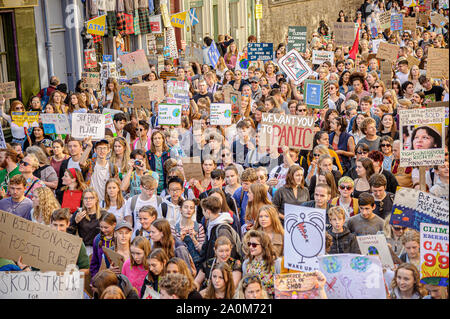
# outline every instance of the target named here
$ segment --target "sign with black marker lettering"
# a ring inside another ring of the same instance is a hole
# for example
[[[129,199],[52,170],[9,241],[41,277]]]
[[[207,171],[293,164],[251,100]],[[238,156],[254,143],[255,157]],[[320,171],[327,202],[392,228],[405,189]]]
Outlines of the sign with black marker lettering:
[[[60,232],[52,229],[48,226],[29,221],[10,213],[0,210],[0,257],[17,261],[22,255],[24,264],[40,269],[42,271],[65,271],[69,265],[76,265],[82,242],[81,237],[75,236],[64,232]]]
[[[72,113],[72,137],[80,139],[83,139],[87,137],[92,137],[92,140],[99,140],[104,138],[105,134],[105,114],[81,113]]]

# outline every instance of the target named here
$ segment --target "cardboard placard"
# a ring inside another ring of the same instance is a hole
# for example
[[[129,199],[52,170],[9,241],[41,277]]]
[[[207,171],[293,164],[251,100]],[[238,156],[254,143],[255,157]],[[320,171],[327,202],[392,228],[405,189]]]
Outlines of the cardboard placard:
[[[325,253],[325,219],[326,213],[324,209],[320,209],[293,205],[288,204],[284,204],[285,219],[284,250],[284,267],[303,272],[311,272],[319,269],[319,265],[317,257]]]
[[[183,165],[183,169],[186,180],[188,181],[192,179],[195,179],[199,181],[203,180],[204,177],[201,162],[200,157],[193,157],[185,158],[187,157],[183,158],[182,159]]]
[[[390,28],[391,22],[391,10],[380,13],[378,19],[380,27],[383,30]]]
[[[274,283],[275,299],[317,299],[319,295],[318,288],[318,284],[317,275],[312,272],[310,273],[298,273],[276,274],[275,277]]]
[[[385,42],[381,42],[378,48],[376,58],[382,59],[390,61],[397,61],[398,51],[400,48],[400,46],[393,44],[392,44]]]
[[[158,111],[158,121],[159,125],[181,125],[181,111],[182,105],[178,104],[159,104]]]
[[[4,96],[5,100],[16,98],[16,88],[14,80],[9,82],[4,82],[0,83],[0,97]]]
[[[192,44],[186,46],[185,57],[189,62],[197,63],[202,64],[203,62],[203,56],[202,49],[195,44],[196,43],[190,43]]]
[[[56,231],[45,225],[29,221],[23,218],[7,212],[0,210],[0,247],[1,257],[17,261],[20,256],[22,256],[24,264],[40,269],[42,271],[65,271],[68,265],[76,265],[82,241],[81,237],[76,236],[63,232]]]
[[[38,127],[39,125],[39,113],[41,113],[37,111],[33,111],[31,112],[12,112],[11,114],[12,122],[18,126],[21,127]]]
[[[324,81],[320,80],[310,80],[308,79],[304,81],[304,99],[307,106],[311,108],[323,108],[328,105],[327,98],[325,100],[324,87]]]
[[[418,16],[419,20],[419,26],[426,27],[428,26],[428,21],[430,17],[430,16],[429,12],[420,12]]]
[[[395,14],[391,15],[391,23],[390,27],[391,31],[399,31],[403,30],[403,14]]]
[[[82,80],[80,87],[83,89],[88,89],[90,88],[94,90],[99,90],[100,86],[100,73],[98,72],[82,72],[81,77],[81,82]]]
[[[434,14],[431,18],[431,23],[439,27],[444,27],[447,23],[448,25],[448,20],[441,14]]]
[[[386,238],[383,233],[375,235],[357,236],[357,240],[361,253],[365,255],[379,256],[383,266],[391,268],[393,271],[394,265],[387,243]]]
[[[306,63],[297,51],[293,49],[290,51],[279,60],[278,64],[282,71],[297,85],[298,85],[309,77],[312,73],[312,71],[308,64]]]
[[[449,261],[449,225],[440,225],[425,223],[420,223],[420,261],[421,283],[447,287],[449,283],[449,269],[448,265]]]
[[[115,264],[113,265],[120,268],[118,269],[122,269],[123,264],[125,261],[124,257],[120,254],[111,249],[106,247],[102,247],[102,249],[110,264]]]
[[[143,49],[119,56],[124,70],[126,74],[127,79],[131,79],[148,74],[151,72],[145,53]]]
[[[410,69],[411,67],[411,66],[415,65],[419,66],[420,62],[420,60],[411,55],[410,55],[405,59],[408,61],[408,65]]]
[[[449,49],[433,48],[428,48],[428,55],[426,73],[427,77],[429,77],[433,79],[436,78],[440,79],[446,77],[448,80],[449,76]]]
[[[335,44],[338,46],[352,46],[355,40],[357,29],[357,24],[356,24],[352,22],[335,22],[334,24],[334,28]]]
[[[143,107],[149,109],[151,108],[150,91],[150,89],[151,85],[147,84],[150,82],[143,82],[145,83],[140,83],[132,85],[131,87],[133,94],[134,99],[133,100],[133,107]]]
[[[396,226],[401,226],[420,230],[420,223],[427,223],[443,225],[449,225],[449,204],[448,200],[442,199],[425,192],[409,188],[399,188],[396,192],[395,196],[390,220],[390,224]]]
[[[84,287],[84,273],[79,271],[59,273],[55,272],[45,272],[33,271],[27,272],[23,271],[21,272],[0,272],[0,280],[1,284],[0,295],[0,299],[83,299],[84,295],[83,291]]]
[[[160,80],[151,81],[149,82],[145,82],[149,89],[149,97],[150,101],[157,101],[159,102],[163,100],[165,96],[164,93],[164,81],[160,79]]]
[[[307,42],[307,27],[305,26],[289,26],[288,29],[287,51],[292,51],[290,50],[295,49],[299,52],[302,53],[306,52]]]
[[[383,81],[383,82],[388,89],[392,88],[392,65],[391,61],[387,60],[382,60],[384,61],[380,61],[380,80]]]
[[[329,61],[333,66],[334,62],[334,53],[333,51],[313,50],[312,61],[313,64],[317,64],[320,65],[326,61]]]
[[[232,108],[231,104],[227,103],[211,103],[210,108],[210,124],[213,125],[231,125],[232,121]]]
[[[223,90],[224,96],[224,102],[230,104],[231,104],[232,110],[232,114],[239,114],[240,110],[241,100],[241,92],[237,91],[236,91],[231,87],[226,86]]]
[[[249,43],[247,47],[248,47],[248,57],[249,61],[272,61],[274,52],[273,49],[273,43]]]
[[[413,34],[415,31],[417,26],[416,23],[416,18],[414,17],[404,17],[403,20],[403,30],[410,30]]]
[[[70,134],[71,132],[69,120],[67,114],[55,114],[41,113],[40,116],[41,120],[43,124],[44,132],[46,134]]]
[[[83,139],[88,137],[92,137],[92,140],[99,140],[104,139],[105,135],[105,114],[83,113],[72,113],[72,137],[79,139]]]
[[[280,147],[285,145],[289,147],[298,148],[305,150],[309,150],[312,149],[314,130],[313,132],[315,119],[312,117],[306,116],[288,115],[272,113],[262,113],[261,129],[260,131],[259,146],[263,146],[267,147],[274,145]]]
[[[445,140],[445,111],[444,107],[438,107],[436,108],[413,109],[405,110],[399,110],[400,135],[401,137],[400,163],[400,167],[417,166],[426,166],[443,165],[445,160],[445,152],[444,148]]]
[[[375,256],[365,256],[354,254],[337,254],[335,255],[327,255],[318,257],[320,269],[326,278],[325,291],[328,299],[386,299],[386,292],[383,273],[383,269],[379,258]]]

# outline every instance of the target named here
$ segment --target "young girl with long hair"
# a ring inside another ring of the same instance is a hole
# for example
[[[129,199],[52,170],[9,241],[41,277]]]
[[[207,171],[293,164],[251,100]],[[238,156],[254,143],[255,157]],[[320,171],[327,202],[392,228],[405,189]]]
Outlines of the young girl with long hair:
[[[130,259],[125,261],[122,267],[122,274],[126,276],[130,281],[134,288],[136,288],[139,292],[144,286],[144,281],[147,275],[149,267],[148,262],[147,256],[149,256],[151,249],[149,241],[145,238],[141,236],[136,236],[132,242],[130,248]]]
[[[102,104],[103,108],[110,108],[119,110],[120,108],[120,101],[118,93],[118,84],[116,80],[112,78],[108,78],[106,82],[105,95],[102,101]]]
[[[238,50],[236,44],[237,43],[232,42],[228,47],[227,53],[225,54],[224,58],[226,65],[228,69],[233,69],[235,68],[238,55]]]
[[[272,205],[264,205],[259,209],[257,217],[254,225],[252,229],[264,232],[269,236],[272,242],[273,248],[275,252],[277,257],[283,257],[284,237],[284,230],[279,217],[277,209]]]
[[[87,108],[81,96],[81,94],[77,93],[72,93],[69,97],[69,101],[67,109],[68,114],[71,115],[71,113],[87,113]]]
[[[59,179],[60,175],[60,168],[63,161],[69,158],[69,155],[65,153],[64,144],[64,143],[61,139],[57,139],[52,142],[52,148],[53,154],[50,158],[50,164],[54,169]]]
[[[102,203],[103,208],[109,212],[114,214],[117,220],[118,221],[123,220],[125,212],[125,201],[122,194],[121,188],[121,184],[119,180],[115,178],[110,178],[106,183],[105,189],[105,193],[104,197],[105,199]]]
[[[50,225],[50,218],[53,212],[57,209],[61,208],[59,203],[56,199],[51,189],[47,187],[40,187],[35,189],[33,199],[33,207],[31,213],[32,221],[46,225]]]
[[[70,168],[65,171],[61,181],[64,186],[60,190],[56,190],[56,193],[58,200],[61,204],[61,208],[69,208],[72,215],[81,205],[81,200],[83,192],[88,186],[85,184],[83,176],[80,170],[75,168]]]
[[[413,265],[409,263],[402,263],[395,271],[394,278],[391,283],[391,287],[390,296],[391,299],[422,299],[426,294],[425,290],[422,283],[420,283],[420,273],[417,268]]]
[[[159,181],[157,191],[158,196],[166,186],[164,167],[164,163],[170,156],[169,152],[169,148],[166,143],[164,134],[160,131],[154,131],[151,136],[151,147],[146,153],[151,170],[157,173],[159,177]]]
[[[165,252],[164,249],[156,248],[147,256],[148,272],[145,277],[142,287],[140,291],[140,295],[142,299],[150,299],[159,298],[159,282],[160,278],[164,275],[165,266],[169,259],[170,259]]]
[[[130,155],[131,151],[130,150],[129,145],[123,137],[116,137],[113,142],[113,147],[110,158],[110,163],[114,165],[118,168],[119,178],[121,181],[126,174],[128,170],[128,164],[130,159]]]
[[[211,278],[210,282],[206,288],[200,292],[200,293],[204,299],[232,299],[235,291],[235,285],[233,280],[230,266],[226,263],[218,263],[213,266],[211,272]]]
[[[47,113],[47,107],[48,105],[52,105],[54,109],[54,113],[66,113],[66,106],[63,100],[63,97],[61,92],[57,90],[54,90],[50,95],[48,103],[45,109]]]
[[[114,247],[114,231],[117,223],[116,218],[114,214],[105,212],[101,218],[99,224],[100,228],[100,232],[95,238],[93,244],[93,251],[92,258],[90,264],[90,272],[92,279],[99,270],[101,266],[103,258],[104,258],[103,247],[110,248]],[[109,267],[109,263],[106,257],[105,262],[107,267]]]
[[[251,229],[253,226],[257,217],[259,210],[262,206],[272,204],[268,198],[267,194],[267,190],[265,186],[259,183],[255,183],[250,186],[248,193],[248,201],[246,210],[245,215],[245,223],[242,227],[242,234]]]
[[[192,275],[188,267],[185,262],[181,258],[173,257],[166,263],[165,268],[165,275],[177,273],[184,275],[188,280],[190,284],[191,289],[192,289],[189,293],[187,297],[187,299],[202,299],[202,297],[198,291],[197,292],[198,288]]]

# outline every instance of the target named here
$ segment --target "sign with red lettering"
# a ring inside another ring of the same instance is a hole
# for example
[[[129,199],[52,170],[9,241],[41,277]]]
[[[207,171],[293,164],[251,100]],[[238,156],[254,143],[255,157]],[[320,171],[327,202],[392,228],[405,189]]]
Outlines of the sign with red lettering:
[[[315,120],[314,117],[304,116],[299,116],[271,113],[263,113],[262,116],[261,128],[259,140],[259,146],[268,147],[272,145],[283,146],[285,145],[289,147],[310,150],[312,149],[314,132],[314,124]]]
[[[449,225],[441,225],[425,223],[420,223],[420,262],[421,282],[427,284],[443,286],[448,286],[449,270]]]

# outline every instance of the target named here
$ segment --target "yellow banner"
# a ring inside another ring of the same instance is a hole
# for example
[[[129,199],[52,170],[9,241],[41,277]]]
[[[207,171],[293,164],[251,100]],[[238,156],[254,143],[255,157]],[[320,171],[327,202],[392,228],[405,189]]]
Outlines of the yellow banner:
[[[87,33],[93,34],[96,35],[104,36],[105,32],[106,24],[106,15],[103,15],[96,18],[87,21]]]
[[[187,11],[183,12],[181,12],[173,15],[170,17],[171,25],[174,27],[180,28],[184,28],[186,19]]]
[[[262,4],[256,4],[255,9],[255,17],[256,15],[255,19],[262,19],[263,9],[263,8]]]

